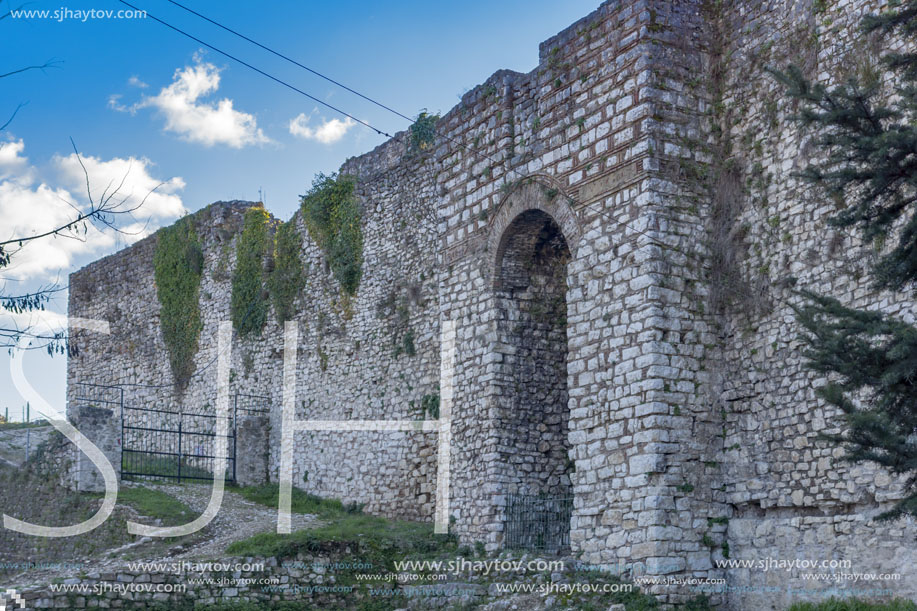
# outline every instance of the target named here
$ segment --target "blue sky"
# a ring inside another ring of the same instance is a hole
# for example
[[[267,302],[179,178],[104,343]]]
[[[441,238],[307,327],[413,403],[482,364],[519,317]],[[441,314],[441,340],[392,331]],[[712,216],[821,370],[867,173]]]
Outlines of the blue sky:
[[[0,126],[20,103],[26,103],[0,137],[0,232],[32,232],[60,218],[62,199],[85,206],[85,194],[69,139],[73,139],[87,163],[97,192],[118,175],[128,174],[127,188],[133,196],[164,182],[134,225],[148,230],[173,221],[182,210],[194,211],[216,200],[258,199],[260,189],[268,208],[280,218],[290,218],[316,172],[334,172],[346,158],[366,152],[385,139],[368,130],[169,29],[151,19],[82,18],[76,11],[115,11],[128,8],[114,0],[99,2],[30,2],[24,9],[60,11],[63,18],[8,18],[0,21],[0,73],[54,60],[55,66],[0,79]],[[445,113],[459,101],[460,95],[503,67],[527,73],[537,64],[538,44],[598,7],[597,0],[466,2],[280,2],[266,3],[186,1],[186,5],[412,117],[422,109]],[[407,128],[407,122],[253,46],[163,0],[130,0],[134,5],[390,133]],[[84,244],[61,241],[28,247],[17,264],[3,272],[6,294],[59,278],[133,239],[107,235]],[[25,356],[25,373],[40,392],[62,411],[66,360],[34,352]],[[18,419],[22,400],[11,384],[8,354],[0,354],[0,414],[5,406]],[[0,15],[20,4],[0,0]],[[63,314],[66,302],[54,304]]]

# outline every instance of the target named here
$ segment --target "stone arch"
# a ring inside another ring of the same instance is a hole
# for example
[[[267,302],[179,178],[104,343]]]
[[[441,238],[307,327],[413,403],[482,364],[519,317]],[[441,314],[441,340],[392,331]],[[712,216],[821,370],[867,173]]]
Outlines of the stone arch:
[[[560,228],[572,256],[575,256],[582,232],[577,216],[570,204],[571,200],[552,177],[541,175],[532,175],[516,182],[513,188],[503,197],[489,223],[487,251],[492,257],[488,270],[492,281],[492,288],[497,289],[500,281],[499,265],[505,253],[507,229],[522,214],[530,210],[540,210],[552,218]]]
[[[495,428],[499,466],[498,485],[501,491],[505,546],[555,550],[569,549],[570,513],[572,509],[572,490],[569,433],[567,314],[568,268],[580,231],[573,212],[562,195],[534,182],[522,185],[503,201],[492,225],[493,287],[496,340],[493,345]]]

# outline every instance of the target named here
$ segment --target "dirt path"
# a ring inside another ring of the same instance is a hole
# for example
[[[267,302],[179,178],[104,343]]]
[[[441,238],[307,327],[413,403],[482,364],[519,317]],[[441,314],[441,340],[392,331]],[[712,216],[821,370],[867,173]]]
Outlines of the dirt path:
[[[219,558],[223,556],[226,547],[234,541],[245,539],[262,532],[275,532],[277,523],[277,507],[272,508],[246,500],[241,495],[226,489],[220,511],[208,527],[208,538],[180,549],[173,548],[176,558]],[[211,499],[211,485],[172,485],[162,484],[154,487],[182,501],[198,514],[204,511]],[[311,515],[292,514],[292,527],[294,531],[308,527],[317,523],[316,517]]]
[[[231,543],[263,532],[276,532],[277,509],[251,502],[230,489],[226,488],[220,510],[212,522],[196,534],[178,539],[144,537],[119,548],[104,550],[90,557],[76,558],[67,562],[80,567],[68,570],[54,569],[32,569],[2,579],[2,583],[16,586],[45,585],[54,579],[65,579],[77,574],[112,573],[132,562],[167,562],[186,559],[215,560],[225,557],[225,549]],[[182,501],[198,514],[202,513],[209,502],[211,491],[210,484],[157,484],[145,483],[145,487],[159,490]],[[294,531],[318,524],[316,515],[292,514],[292,527]],[[154,524],[154,520],[146,519],[127,507],[130,518],[141,523]]]

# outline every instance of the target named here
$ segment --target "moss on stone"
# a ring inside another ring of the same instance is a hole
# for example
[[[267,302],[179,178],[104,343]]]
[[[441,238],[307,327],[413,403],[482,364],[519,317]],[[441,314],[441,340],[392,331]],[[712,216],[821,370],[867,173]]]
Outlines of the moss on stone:
[[[180,388],[185,387],[195,369],[194,356],[198,349],[199,338],[203,326],[199,303],[200,286],[203,267],[203,252],[192,219],[187,217],[159,232],[153,260],[155,280],[160,307],[160,326],[169,357],[169,361],[174,383]]]
[[[325,175],[320,173],[316,177],[310,191],[302,197],[302,212],[309,235],[323,251],[332,273],[345,293],[352,295],[356,293],[362,274],[363,250],[363,237],[361,225],[362,214],[354,193],[355,187],[355,178],[345,175]]]
[[[264,294],[264,275],[263,262],[267,245],[267,225],[270,217],[261,204],[249,208],[245,213],[242,231],[238,239],[236,251],[236,264],[232,277],[232,287],[230,313],[234,328],[243,336],[259,333],[265,324],[267,316],[267,304]]]

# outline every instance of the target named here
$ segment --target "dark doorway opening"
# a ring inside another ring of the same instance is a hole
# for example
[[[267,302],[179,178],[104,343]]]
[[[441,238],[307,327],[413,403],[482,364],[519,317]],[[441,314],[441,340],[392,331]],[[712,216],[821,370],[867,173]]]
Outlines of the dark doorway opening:
[[[504,546],[560,552],[569,548],[570,517],[572,510],[571,464],[568,437],[569,414],[567,380],[567,265],[571,253],[560,228],[551,216],[540,210],[529,210],[517,216],[505,231],[497,253],[496,288],[498,351],[496,371],[497,401],[500,422],[498,446],[502,458],[500,478],[506,495]]]

